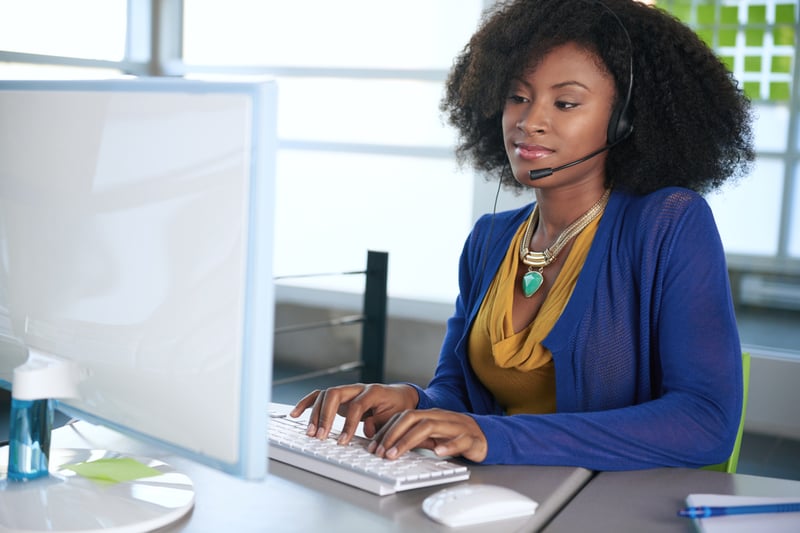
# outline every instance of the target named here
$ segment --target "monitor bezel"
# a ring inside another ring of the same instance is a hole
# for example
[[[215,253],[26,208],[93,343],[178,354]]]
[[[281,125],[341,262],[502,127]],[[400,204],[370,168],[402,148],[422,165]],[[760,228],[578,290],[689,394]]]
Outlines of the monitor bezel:
[[[247,96],[252,104],[246,258],[243,338],[242,343],[243,354],[240,381],[238,458],[230,463],[132,429],[122,422],[101,417],[71,405],[69,400],[56,400],[56,408],[68,415],[105,426],[167,451],[244,479],[261,479],[267,474],[267,453],[266,428],[271,387],[274,308],[274,287],[272,278],[274,230],[277,87],[273,80],[243,81],[211,81],[176,78],[133,78],[108,80],[22,80],[0,81],[0,91],[162,92],[198,94],[211,93],[233,93]],[[25,348],[19,339],[11,337],[0,341],[0,348],[17,356]],[[6,376],[0,376],[0,385],[9,388],[12,384]]]

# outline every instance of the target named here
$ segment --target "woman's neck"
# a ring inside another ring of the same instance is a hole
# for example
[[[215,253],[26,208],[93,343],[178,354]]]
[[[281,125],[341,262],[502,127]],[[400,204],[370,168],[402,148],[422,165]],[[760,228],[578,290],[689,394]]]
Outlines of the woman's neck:
[[[535,194],[539,208],[539,220],[532,240],[534,245],[538,243],[546,247],[554,240],[570,225],[590,209],[602,196],[606,189],[601,185],[596,186],[566,189],[538,189]]]

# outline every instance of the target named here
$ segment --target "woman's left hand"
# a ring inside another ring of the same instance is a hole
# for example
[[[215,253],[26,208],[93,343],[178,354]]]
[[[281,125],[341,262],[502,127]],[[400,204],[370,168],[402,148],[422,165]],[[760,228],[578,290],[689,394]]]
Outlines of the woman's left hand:
[[[396,414],[378,431],[369,447],[369,451],[380,457],[394,459],[414,448],[424,448],[432,450],[439,456],[462,456],[474,462],[480,462],[487,456],[488,448],[486,438],[479,426],[472,417],[464,414],[438,409],[429,409],[425,410],[407,410]]]

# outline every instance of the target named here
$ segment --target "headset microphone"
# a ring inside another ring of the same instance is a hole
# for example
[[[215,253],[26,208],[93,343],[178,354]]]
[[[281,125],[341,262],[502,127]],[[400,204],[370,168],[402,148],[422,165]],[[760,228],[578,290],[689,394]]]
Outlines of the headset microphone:
[[[573,166],[584,162],[594,157],[616,145],[619,141],[612,144],[608,144],[600,148],[581,158],[561,166],[553,168],[547,168],[531,170],[529,174],[532,181],[544,178],[549,176],[556,172]]]

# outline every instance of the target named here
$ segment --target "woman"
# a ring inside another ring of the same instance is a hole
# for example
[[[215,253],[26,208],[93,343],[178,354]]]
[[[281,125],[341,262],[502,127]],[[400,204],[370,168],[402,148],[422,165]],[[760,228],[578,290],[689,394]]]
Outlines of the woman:
[[[741,412],[741,353],[722,246],[710,209],[701,195],[746,172],[753,157],[748,102],[714,54],[685,26],[661,10],[630,0],[520,0],[495,7],[455,63],[441,108],[461,133],[458,156],[510,186],[535,188],[536,203],[522,209],[483,216],[466,241],[459,267],[460,294],[446,334],[435,374],[428,386],[356,384],[312,392],[295,405],[293,417],[312,407],[308,434],[326,437],[337,412],[347,418],[339,441],[348,442],[362,419],[374,454],[392,459],[417,446],[483,463],[575,465],[603,471],[668,466],[700,466],[724,461],[732,450]]]

